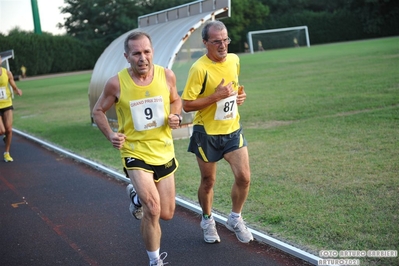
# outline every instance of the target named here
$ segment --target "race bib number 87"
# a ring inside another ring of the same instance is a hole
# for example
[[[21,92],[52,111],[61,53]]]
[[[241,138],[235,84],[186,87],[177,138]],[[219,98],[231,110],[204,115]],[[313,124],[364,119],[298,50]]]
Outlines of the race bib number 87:
[[[165,119],[164,108],[164,104],[162,96],[157,96],[155,97],[142,99],[134,101],[130,101],[130,105],[131,113],[134,124],[135,130],[140,131],[152,129],[160,127],[164,125]]]
[[[236,117],[237,113],[237,106],[236,101],[237,95],[234,95],[217,102],[217,107],[214,118],[216,120],[228,120],[233,119]]]

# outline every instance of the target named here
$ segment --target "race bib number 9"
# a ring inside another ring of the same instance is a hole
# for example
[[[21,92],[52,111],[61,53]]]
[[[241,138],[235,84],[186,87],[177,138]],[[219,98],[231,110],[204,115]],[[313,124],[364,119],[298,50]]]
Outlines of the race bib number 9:
[[[7,99],[6,88],[7,87],[0,87],[0,100],[4,100]]]
[[[158,97],[147,98],[134,101],[130,101],[130,105],[131,113],[134,124],[135,130],[142,131],[157,128],[163,126],[165,121],[164,104],[162,96],[156,96]]]
[[[214,118],[216,120],[230,120],[236,118],[237,112],[237,106],[236,101],[237,95],[234,95],[217,102],[217,106]]]

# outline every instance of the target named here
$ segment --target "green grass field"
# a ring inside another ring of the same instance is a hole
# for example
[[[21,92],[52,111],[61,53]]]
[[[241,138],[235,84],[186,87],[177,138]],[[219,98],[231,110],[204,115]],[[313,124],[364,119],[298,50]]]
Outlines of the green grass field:
[[[307,48],[275,50],[252,54],[241,54],[241,74],[240,83],[246,87],[247,100],[240,110],[244,132],[249,144],[252,175],[251,190],[243,212],[244,217],[250,226],[317,255],[319,250],[399,250],[399,37],[315,46]],[[90,74],[78,74],[72,76],[20,81],[16,84],[23,90],[23,96],[14,98],[14,127],[85,157],[122,172],[118,151],[113,149],[96,127],[91,127],[88,93]],[[176,175],[176,186],[178,195],[189,200],[196,202],[199,173],[194,156],[186,151],[188,139],[175,141],[176,155],[181,165]],[[214,210],[226,215],[230,210],[230,188],[232,184],[232,175],[228,164],[221,160],[218,167],[218,176],[215,192]],[[360,258],[361,265],[399,265],[399,258],[365,258]],[[185,80],[184,71],[176,67],[175,71],[182,85]]]

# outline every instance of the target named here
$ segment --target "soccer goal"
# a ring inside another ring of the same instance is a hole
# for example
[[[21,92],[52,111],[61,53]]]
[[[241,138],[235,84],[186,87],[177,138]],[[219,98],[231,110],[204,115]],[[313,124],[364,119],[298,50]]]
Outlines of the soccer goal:
[[[249,52],[254,53],[254,51],[261,51],[275,49],[295,47],[301,47],[305,46],[310,47],[309,35],[307,26],[297,26],[299,27],[294,27],[274,29],[267,30],[253,31],[248,32],[248,38]]]

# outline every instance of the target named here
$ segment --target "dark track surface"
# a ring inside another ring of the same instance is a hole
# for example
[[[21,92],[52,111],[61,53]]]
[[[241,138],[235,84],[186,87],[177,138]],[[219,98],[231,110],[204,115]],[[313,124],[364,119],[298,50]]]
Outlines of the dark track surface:
[[[139,230],[140,222],[134,219],[128,212],[129,201],[124,189],[127,184],[90,167],[47,149],[36,143],[14,133],[11,151],[14,162],[6,163],[0,160],[0,265],[4,266],[69,265],[73,266],[94,265],[114,266],[125,265],[137,266],[148,265],[148,260]],[[167,262],[172,266],[193,266],[248,265],[257,266],[272,265],[277,266],[312,265],[304,261],[282,252],[274,248],[256,241],[249,244],[241,244],[235,236],[222,225],[217,225],[222,242],[218,244],[205,244],[199,224],[201,218],[195,213],[177,205],[175,217],[170,221],[161,223],[163,233],[161,251],[168,252]],[[3,150],[4,143],[0,142],[0,150]]]

